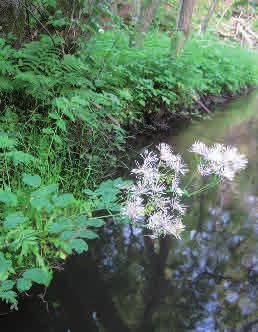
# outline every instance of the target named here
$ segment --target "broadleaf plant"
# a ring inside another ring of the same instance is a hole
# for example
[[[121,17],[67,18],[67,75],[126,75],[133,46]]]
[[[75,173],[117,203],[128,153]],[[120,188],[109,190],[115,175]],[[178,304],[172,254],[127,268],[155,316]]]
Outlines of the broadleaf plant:
[[[35,174],[23,173],[19,188],[0,192],[0,221],[2,225],[0,232],[0,299],[10,304],[12,308],[17,308],[19,293],[28,292],[35,283],[47,287],[52,279],[53,266],[59,266],[68,255],[75,253],[80,254],[88,251],[88,241],[99,237],[96,230],[105,224],[99,212],[105,217],[112,216],[112,210],[116,208],[115,202],[119,197],[123,179],[105,181],[93,192],[85,190],[84,198],[78,200],[70,193],[60,193],[57,184],[45,184],[39,175]],[[107,192],[109,193],[108,200],[104,198]]]

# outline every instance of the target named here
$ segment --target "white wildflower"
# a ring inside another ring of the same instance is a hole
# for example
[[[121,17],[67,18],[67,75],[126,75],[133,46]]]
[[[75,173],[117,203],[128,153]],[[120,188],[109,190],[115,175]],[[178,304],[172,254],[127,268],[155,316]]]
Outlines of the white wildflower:
[[[158,167],[158,158],[156,154],[152,152],[145,151],[141,156],[143,160],[142,164],[136,163],[137,168],[133,169],[132,173],[136,175],[137,181],[135,186],[131,190],[132,196],[147,195],[152,197],[164,191],[166,188],[160,181],[160,173]]]
[[[105,32],[103,28],[99,28],[98,31],[100,33],[104,33]]]
[[[143,158],[143,162],[141,166],[137,161],[136,164],[137,168],[132,169],[131,173],[136,174],[137,177],[143,178],[147,181],[152,179],[152,181],[157,179],[159,175],[159,173],[157,167],[158,158],[157,155],[153,152],[148,152],[147,150],[140,156]]]
[[[184,215],[186,212],[187,207],[180,201],[178,196],[172,197],[174,198],[165,197],[159,196],[161,197],[155,197],[154,202],[155,206],[161,211],[165,213],[176,213],[182,215]]]
[[[142,184],[144,183],[138,181],[136,184],[129,189],[129,193],[133,196],[131,197],[136,197],[144,195],[148,195],[149,191],[149,187],[146,187],[146,186]]]
[[[170,199],[167,197],[160,196],[156,196],[154,199],[155,208],[156,206],[159,210],[163,212],[167,212],[169,203],[170,203]]]
[[[182,156],[179,154],[175,155],[169,145],[165,143],[162,143],[157,146],[157,147],[160,152],[160,159],[166,163],[166,165],[176,172],[176,173],[184,175],[188,172],[188,169],[183,161]]]
[[[132,186],[129,191],[133,197],[142,196],[142,195],[146,195],[150,197],[154,197],[159,194],[163,193],[166,188],[167,187],[163,184],[158,182],[158,180],[155,175],[154,177],[149,176],[145,176],[142,180],[138,180],[136,184],[137,185]]]
[[[178,197],[173,197],[170,201],[170,208],[175,211],[179,213],[180,215],[184,215],[186,212],[187,207],[181,203]]]
[[[138,197],[133,197],[128,200],[126,205],[122,210],[122,215],[123,215],[135,221],[142,219],[144,217],[145,211],[142,198]]]
[[[237,172],[241,170],[246,168],[248,162],[245,156],[239,153],[238,149],[234,147],[228,146],[221,144],[215,144],[211,147],[207,147],[204,143],[200,142],[195,142],[192,146],[189,151],[196,153],[202,156],[202,160],[198,167],[198,169],[201,175],[205,176],[213,174],[231,181],[233,180]]]
[[[177,195],[181,197],[183,194],[183,190],[179,187],[180,183],[180,178],[177,176],[175,176],[172,181],[171,186],[171,190]]]
[[[207,147],[203,142],[197,141],[191,146],[192,147],[188,150],[191,152],[199,154],[203,156],[206,156],[208,152],[208,148]]]
[[[186,212],[186,206],[180,201],[184,193],[180,186],[182,176],[188,171],[180,154],[175,155],[169,145],[162,143],[157,146],[160,153],[159,157],[153,152],[145,151],[141,156],[143,159],[142,163],[136,163],[136,167],[131,172],[136,175],[136,183],[128,189],[129,198],[126,205],[122,210],[123,215],[128,217],[136,222],[144,222],[145,226],[152,231],[151,237],[155,238],[161,235],[173,235],[178,238],[184,229],[182,221],[182,217]],[[201,156],[201,161],[198,167],[199,171],[202,175],[209,175],[214,174],[223,179],[233,180],[235,174],[246,167],[247,163],[246,157],[240,153],[235,147],[226,146],[221,144],[215,144],[209,148],[202,142],[196,141],[189,150]]]
[[[165,162],[169,161],[171,158],[171,157],[173,154],[171,147],[168,144],[164,143],[160,143],[157,147],[160,152],[160,159]]]
[[[158,195],[159,194],[163,193],[166,189],[166,186],[164,184],[156,183],[150,183],[150,196],[154,196],[154,197]]]
[[[153,231],[154,238],[162,234],[163,235],[173,235],[177,238],[180,238],[180,233],[184,230],[184,226],[180,218],[176,218],[172,215],[162,211],[158,211],[149,217],[147,227]]]

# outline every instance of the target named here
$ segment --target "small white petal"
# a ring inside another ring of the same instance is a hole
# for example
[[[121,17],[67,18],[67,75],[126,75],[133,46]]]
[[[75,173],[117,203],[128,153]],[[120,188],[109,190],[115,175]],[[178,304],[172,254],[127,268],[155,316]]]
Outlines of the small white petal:
[[[220,144],[215,144],[208,148],[204,143],[200,142],[195,142],[192,146],[189,151],[199,154],[202,158],[201,162],[198,167],[200,174],[204,176],[214,174],[218,176],[223,179],[228,179],[226,180],[232,181],[237,173],[242,170],[246,168],[248,161],[244,155],[240,154],[237,148]]]

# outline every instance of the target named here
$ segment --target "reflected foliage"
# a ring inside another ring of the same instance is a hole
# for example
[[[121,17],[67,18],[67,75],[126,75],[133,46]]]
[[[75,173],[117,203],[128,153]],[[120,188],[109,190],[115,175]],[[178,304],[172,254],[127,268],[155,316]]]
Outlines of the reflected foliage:
[[[193,198],[191,212],[186,221],[188,228],[182,241],[165,237],[155,241],[143,235],[141,230],[133,229],[128,225],[116,225],[105,227],[101,235],[102,243],[97,242],[93,250],[83,256],[69,260],[63,273],[58,273],[45,298],[48,303],[49,312],[45,311],[45,303],[32,308],[31,304],[35,299],[30,299],[30,305],[26,299],[22,311],[18,313],[21,324],[19,331],[34,331],[35,325],[38,331],[89,331],[113,332],[134,331],[140,332],[193,331],[257,331],[257,235],[258,200],[257,183],[258,119],[256,113],[256,97],[251,96],[242,100],[243,105],[251,101],[253,112],[246,113],[246,118],[240,121],[238,116],[231,122],[231,126],[220,132],[220,140],[228,144],[235,140],[248,155],[249,163],[248,170],[240,176],[239,181],[229,186],[220,185],[216,192],[210,192]],[[198,124],[192,126],[173,140],[176,145],[185,136],[185,144],[194,139],[199,128]],[[208,121],[202,124],[209,130],[200,137],[205,140],[212,139],[213,130],[218,132],[215,119],[212,124]],[[3,321],[7,331],[15,331],[11,328],[14,316],[7,316]],[[222,119],[226,119],[228,115],[218,114],[217,123]]]

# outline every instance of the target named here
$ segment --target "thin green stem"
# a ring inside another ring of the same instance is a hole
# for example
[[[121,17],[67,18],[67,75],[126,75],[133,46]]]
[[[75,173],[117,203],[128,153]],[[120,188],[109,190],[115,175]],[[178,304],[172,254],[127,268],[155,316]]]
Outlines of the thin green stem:
[[[188,194],[187,196],[190,197],[198,194],[202,192],[210,189],[211,188],[215,187],[217,184],[218,186],[219,180],[214,181],[216,182],[212,182],[202,187],[198,190]]]

